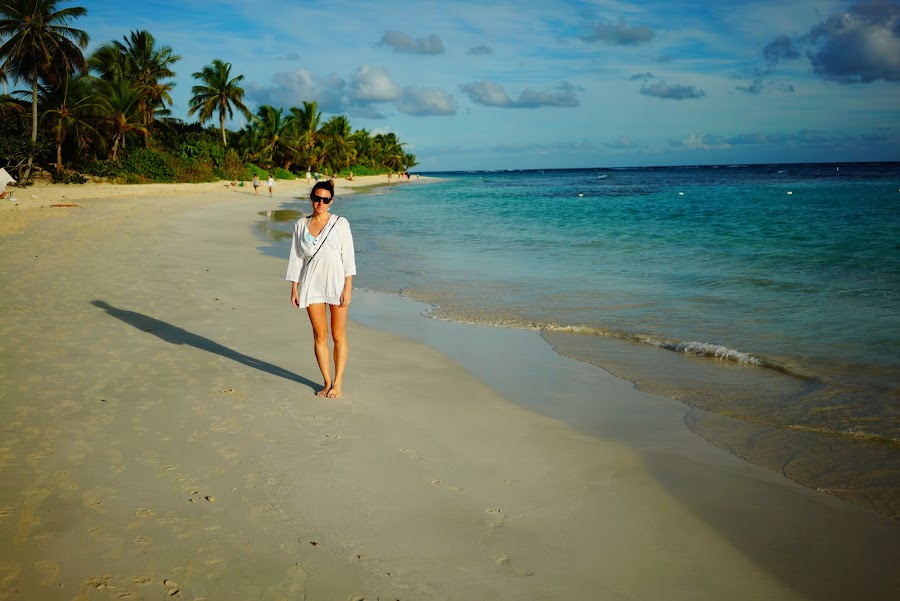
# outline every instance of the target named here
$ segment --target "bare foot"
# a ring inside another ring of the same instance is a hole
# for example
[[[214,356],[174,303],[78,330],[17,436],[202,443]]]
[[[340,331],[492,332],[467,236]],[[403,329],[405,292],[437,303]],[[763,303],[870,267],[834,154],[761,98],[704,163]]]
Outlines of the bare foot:
[[[339,398],[342,393],[340,385],[335,384],[327,391],[326,398]]]
[[[323,388],[316,392],[316,396],[323,397],[328,397],[331,390],[332,386],[330,382],[326,382]]]

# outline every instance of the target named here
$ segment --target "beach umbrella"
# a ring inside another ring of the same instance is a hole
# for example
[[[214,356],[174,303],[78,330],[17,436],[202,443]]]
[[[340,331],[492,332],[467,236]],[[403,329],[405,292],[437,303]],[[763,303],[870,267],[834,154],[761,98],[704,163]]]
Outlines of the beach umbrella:
[[[8,183],[15,182],[15,180],[4,168],[0,168],[0,189],[3,189]]]

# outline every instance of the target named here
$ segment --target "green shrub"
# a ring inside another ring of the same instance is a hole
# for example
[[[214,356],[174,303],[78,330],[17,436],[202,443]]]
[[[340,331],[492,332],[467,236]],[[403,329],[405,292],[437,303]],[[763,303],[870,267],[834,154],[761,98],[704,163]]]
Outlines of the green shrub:
[[[123,173],[119,178],[122,183],[129,184],[138,184],[149,183],[149,180],[143,176],[139,174],[133,173]]]
[[[230,148],[226,152],[221,163],[216,171],[217,179],[234,180],[240,179],[245,169],[244,165],[235,149]]]
[[[183,161],[180,166],[177,181],[182,182],[197,183],[214,181],[219,179],[216,175],[212,161],[208,159]]]
[[[347,177],[351,171],[355,176],[359,176],[378,175],[378,173],[374,170],[372,168],[360,165],[355,165],[348,168],[343,169],[337,174],[341,177]]]
[[[152,182],[169,182],[176,181],[176,162],[172,156],[156,150],[145,148],[139,148],[128,152],[122,159],[122,171],[126,176],[135,175]]]
[[[284,180],[291,180],[296,179],[296,175],[289,171],[280,167],[276,167],[270,171],[274,178]]]
[[[115,162],[108,160],[100,160],[85,164],[81,168],[82,172],[93,176],[107,178],[116,178],[121,172],[121,167]]]
[[[54,172],[52,176],[52,183],[71,184],[84,184],[89,180],[78,172],[68,171],[63,171],[62,173]]]
[[[257,175],[260,179],[265,180],[268,174],[267,170],[261,168],[251,163],[247,163],[244,167],[244,169],[239,179],[246,180],[252,179],[253,175]]]

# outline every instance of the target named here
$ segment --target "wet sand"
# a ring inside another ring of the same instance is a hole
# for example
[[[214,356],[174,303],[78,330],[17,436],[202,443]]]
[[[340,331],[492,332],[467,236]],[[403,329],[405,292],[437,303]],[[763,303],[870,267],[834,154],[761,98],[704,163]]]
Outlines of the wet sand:
[[[271,200],[221,185],[134,190],[130,196],[92,194],[34,198],[0,213],[0,401],[0,600],[5,599],[650,599],[891,599],[900,593],[900,523],[808,489],[714,448],[683,426],[683,405],[637,391],[629,383],[552,353],[537,333],[429,322],[362,290],[353,299],[368,324],[350,323],[351,358],[342,399],[315,398],[317,377],[306,316],[290,306],[283,261],[260,254],[251,226],[258,212],[272,208]],[[597,437],[505,399],[541,380],[550,384],[537,402],[595,406]],[[374,326],[390,319],[459,347],[459,358]],[[490,377],[476,376],[478,366],[490,364]],[[275,196],[292,194],[285,184]]]

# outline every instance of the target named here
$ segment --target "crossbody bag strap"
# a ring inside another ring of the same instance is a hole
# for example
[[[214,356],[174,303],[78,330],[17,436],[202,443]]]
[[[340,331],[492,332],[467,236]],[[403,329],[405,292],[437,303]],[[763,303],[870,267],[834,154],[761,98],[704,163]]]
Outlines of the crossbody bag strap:
[[[338,223],[341,217],[336,217],[335,221],[322,240],[322,242],[316,250],[314,254],[310,257],[309,262],[315,257],[322,248],[324,246],[325,242],[332,231]]]

